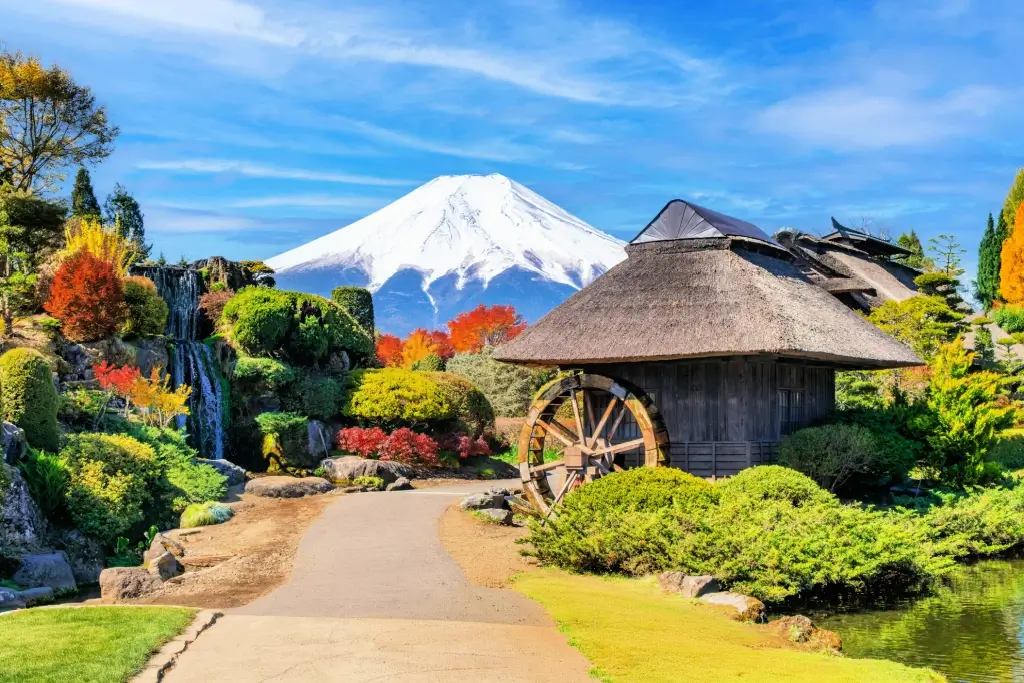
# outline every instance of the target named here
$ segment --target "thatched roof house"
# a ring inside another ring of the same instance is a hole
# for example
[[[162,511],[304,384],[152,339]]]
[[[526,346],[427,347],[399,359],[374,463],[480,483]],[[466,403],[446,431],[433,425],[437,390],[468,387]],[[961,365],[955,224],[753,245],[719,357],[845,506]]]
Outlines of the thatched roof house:
[[[892,368],[922,364],[913,352],[866,321],[795,266],[793,254],[754,225],[681,200],[673,200],[626,247],[628,257],[496,351],[493,357],[510,362],[577,368],[626,382],[646,393],[664,419],[671,442],[671,463],[703,476],[725,476],[749,465],[772,460],[781,436],[825,415],[834,405],[834,370]]]

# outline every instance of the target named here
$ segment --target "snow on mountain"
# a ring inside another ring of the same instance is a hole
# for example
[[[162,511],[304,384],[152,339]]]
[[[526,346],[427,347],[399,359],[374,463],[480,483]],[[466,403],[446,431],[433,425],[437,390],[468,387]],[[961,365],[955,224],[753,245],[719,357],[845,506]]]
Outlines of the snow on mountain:
[[[383,331],[404,334],[416,326],[437,327],[457,313],[481,303],[513,303],[531,322],[625,257],[622,242],[594,228],[520,184],[499,174],[484,176],[442,176],[431,181],[376,212],[352,224],[266,261],[277,273],[278,287],[326,295],[335,287],[344,284],[364,285],[374,292],[378,326]]]

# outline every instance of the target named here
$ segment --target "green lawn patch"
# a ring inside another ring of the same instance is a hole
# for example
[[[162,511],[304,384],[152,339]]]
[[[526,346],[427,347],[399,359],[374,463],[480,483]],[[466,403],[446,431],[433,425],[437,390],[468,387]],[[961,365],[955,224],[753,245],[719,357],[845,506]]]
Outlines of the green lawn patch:
[[[72,680],[78,683],[122,683],[141,671],[151,654],[185,629],[197,611],[183,608],[85,607],[34,609],[0,617],[0,683],[65,683]]]
[[[653,580],[572,575],[551,569],[518,576],[515,587],[547,608],[569,640],[594,666],[593,674],[606,683],[718,683],[728,681],[810,683],[863,683],[871,680],[892,683],[932,683],[947,680],[931,670],[913,668],[889,661],[845,658],[788,649],[777,636],[760,627],[732,621],[710,606],[662,594]]]

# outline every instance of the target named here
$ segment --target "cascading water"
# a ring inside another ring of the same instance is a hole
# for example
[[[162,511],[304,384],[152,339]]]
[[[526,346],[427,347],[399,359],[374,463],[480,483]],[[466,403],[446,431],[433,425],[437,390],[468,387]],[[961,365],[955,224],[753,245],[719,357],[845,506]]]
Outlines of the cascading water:
[[[174,348],[170,360],[171,381],[175,388],[185,383],[191,387],[188,416],[178,416],[178,427],[186,427],[194,446],[204,458],[219,459],[224,458],[224,421],[223,410],[226,398],[212,350],[204,343],[197,339],[199,323],[199,300],[202,290],[199,271],[190,268],[170,266],[137,266],[133,273],[150,278],[156,284],[157,290],[168,306],[169,312],[166,333],[173,341]]]

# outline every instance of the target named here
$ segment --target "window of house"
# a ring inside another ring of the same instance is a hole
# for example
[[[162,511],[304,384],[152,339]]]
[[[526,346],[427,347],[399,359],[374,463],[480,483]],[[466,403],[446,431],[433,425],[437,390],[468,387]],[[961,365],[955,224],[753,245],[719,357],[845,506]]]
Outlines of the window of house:
[[[802,390],[788,389],[781,389],[779,393],[780,419],[781,434],[786,435],[790,434],[804,426],[804,398]]]

